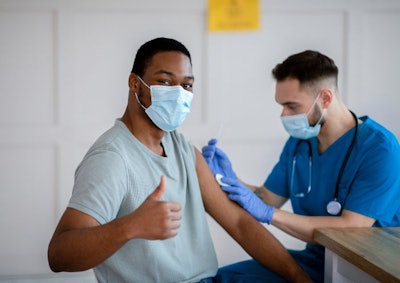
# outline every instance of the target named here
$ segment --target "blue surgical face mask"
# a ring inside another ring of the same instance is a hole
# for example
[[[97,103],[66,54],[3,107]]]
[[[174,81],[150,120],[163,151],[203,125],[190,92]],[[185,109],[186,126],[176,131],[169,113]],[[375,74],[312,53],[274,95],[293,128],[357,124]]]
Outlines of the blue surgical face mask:
[[[184,89],[180,86],[171,86],[153,85],[149,86],[139,77],[138,77],[143,83],[146,86],[150,89],[151,99],[151,105],[147,108],[142,105],[139,100],[135,92],[136,99],[156,126],[163,130],[168,132],[174,130],[183,123],[190,111],[191,103],[194,95],[191,92]]]
[[[322,112],[319,120],[315,126],[310,126],[308,120],[307,114],[310,112],[317,101],[319,97],[319,94],[316,99],[307,113],[285,116],[281,116],[281,120],[285,129],[289,134],[291,136],[296,138],[306,140],[318,136],[321,126],[321,122],[325,112],[324,108]]]

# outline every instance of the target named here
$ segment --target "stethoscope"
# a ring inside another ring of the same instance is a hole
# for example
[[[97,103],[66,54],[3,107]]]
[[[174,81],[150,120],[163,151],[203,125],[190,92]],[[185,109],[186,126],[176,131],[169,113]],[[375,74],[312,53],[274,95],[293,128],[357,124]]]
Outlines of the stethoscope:
[[[292,196],[300,198],[305,197],[311,191],[312,171],[312,148],[311,144],[309,140],[300,140],[298,142],[294,151],[294,156],[292,164],[292,168],[290,184],[290,189]],[[304,141],[308,144],[308,155],[309,173],[308,180],[309,180],[307,189],[305,192],[297,193],[293,193],[293,183],[295,167],[297,159],[297,151],[299,144]],[[342,178],[343,173],[346,166],[349,158],[354,147],[358,131],[358,120],[355,114],[351,110],[350,112],[354,118],[356,124],[354,134],[343,161],[337,179],[335,188],[335,192],[333,200],[328,203],[326,208],[328,213],[331,215],[338,215],[342,208],[342,204],[338,201],[339,191],[339,185]]]

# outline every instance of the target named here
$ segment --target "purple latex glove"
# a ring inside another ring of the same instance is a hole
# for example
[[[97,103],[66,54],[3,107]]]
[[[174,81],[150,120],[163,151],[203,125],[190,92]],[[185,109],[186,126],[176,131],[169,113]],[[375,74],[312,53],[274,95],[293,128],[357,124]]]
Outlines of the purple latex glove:
[[[202,154],[215,177],[218,174],[234,179],[238,179],[236,175],[232,168],[232,165],[227,155],[220,149],[216,146],[217,140],[212,138],[208,143],[208,145],[202,148]]]
[[[229,178],[224,176],[221,180],[225,185],[221,187],[224,191],[228,193],[228,198],[238,203],[249,213],[256,219],[261,222],[269,224],[271,223],[272,218],[274,211],[274,207],[266,204],[256,195],[248,188],[241,183],[236,179]]]

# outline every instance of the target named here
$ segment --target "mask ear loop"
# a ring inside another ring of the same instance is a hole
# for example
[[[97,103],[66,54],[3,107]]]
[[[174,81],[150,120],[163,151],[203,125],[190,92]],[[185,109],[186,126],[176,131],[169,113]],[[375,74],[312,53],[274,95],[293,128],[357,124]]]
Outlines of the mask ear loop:
[[[145,82],[144,81],[139,75],[136,75],[141,82],[148,88],[150,89],[150,100],[151,98],[151,89],[149,85]],[[137,101],[141,107],[145,110],[149,109],[148,108],[148,107],[146,108],[140,101],[136,92],[135,91],[135,96]]]
[[[135,96],[138,103],[144,110],[148,110],[147,109],[140,101],[138,97],[137,92],[135,92]]]
[[[321,91],[317,96],[313,103],[312,104],[309,109],[306,113],[306,116],[308,116],[308,115],[311,111],[317,102],[320,97],[321,93]]]
[[[320,91],[310,108],[306,113],[306,117],[308,117],[308,115],[311,111],[317,102],[320,97],[321,93]],[[311,127],[314,127],[320,124],[325,114],[326,109],[322,109],[321,117],[320,118],[314,126]],[[309,126],[312,126],[309,124],[308,122]]]
[[[320,118],[316,124],[317,125],[321,123],[322,119],[323,119],[326,112],[326,109],[322,109],[321,117]]]
[[[146,83],[144,81],[141,77],[137,75],[137,76],[142,83],[147,87],[150,89],[150,86]]]

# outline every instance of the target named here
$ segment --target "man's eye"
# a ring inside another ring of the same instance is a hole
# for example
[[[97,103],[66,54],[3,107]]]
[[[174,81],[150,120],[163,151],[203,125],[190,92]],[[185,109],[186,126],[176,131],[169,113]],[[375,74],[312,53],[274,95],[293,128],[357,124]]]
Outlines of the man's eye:
[[[294,104],[290,104],[286,105],[287,109],[294,111],[295,110],[298,108],[298,105]]]
[[[193,84],[184,84],[180,85],[185,89],[188,90],[192,90],[193,86]]]
[[[166,80],[165,80],[158,80],[158,82],[162,85],[168,85],[166,86],[171,85],[170,81]]]

